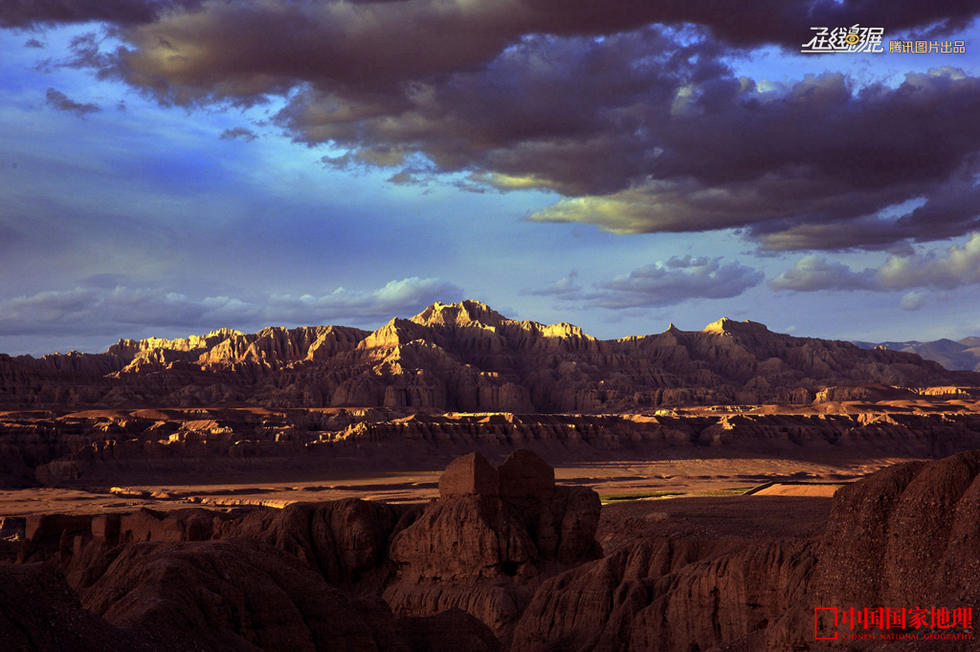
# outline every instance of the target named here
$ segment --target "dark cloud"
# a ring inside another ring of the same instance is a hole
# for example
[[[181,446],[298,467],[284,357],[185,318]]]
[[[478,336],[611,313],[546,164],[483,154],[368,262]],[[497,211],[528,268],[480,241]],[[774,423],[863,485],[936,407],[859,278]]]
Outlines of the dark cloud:
[[[42,49],[46,46],[37,39],[32,38],[24,43],[24,46],[30,48]]]
[[[59,110],[74,113],[79,116],[83,116],[90,113],[101,111],[100,107],[93,103],[79,103],[69,98],[63,93],[53,88],[48,88],[46,94],[46,100],[47,104]]]
[[[390,176],[387,180],[390,183],[398,185],[421,185],[424,183],[417,173],[411,170],[404,169]]]
[[[312,145],[326,143],[348,151],[323,160],[339,169],[388,168],[394,183],[426,183],[439,173],[468,173],[464,186],[506,189],[542,188],[567,198],[531,216],[536,221],[589,222],[618,233],[679,232],[741,227],[767,250],[875,248],[962,235],[979,226],[976,178],[980,148],[980,80],[953,68],[907,75],[902,85],[856,88],[845,75],[828,73],[791,84],[760,87],[751,79],[737,78],[723,61],[731,47],[777,43],[797,50],[813,25],[880,25],[890,31],[915,28],[939,33],[964,26],[980,8],[963,0],[938,6],[915,1],[761,1],[727,14],[709,0],[604,3],[601,10],[586,0],[502,0],[453,3],[407,0],[392,2],[268,2],[258,3],[207,2],[189,9],[151,4],[151,18],[116,20],[123,47],[104,53],[95,37],[79,40],[69,63],[122,79],[165,103],[193,105],[221,102],[249,105],[276,95],[290,99],[275,121],[298,141]],[[919,197],[925,204],[903,216],[885,218],[881,212]]]
[[[177,8],[193,8],[201,5],[201,0],[5,0],[0,5],[0,27],[19,27],[23,28],[66,23],[78,23],[94,21],[104,21],[117,24],[127,24],[144,23],[154,20],[164,12]]]
[[[957,152],[954,147],[949,150],[953,158],[963,161],[944,181],[898,184],[888,187],[893,192],[904,192],[905,199],[924,200],[921,205],[894,218],[884,218],[867,213],[844,219],[837,219],[826,213],[805,220],[801,219],[754,225],[752,232],[765,248],[771,250],[817,249],[840,250],[855,246],[867,249],[891,249],[896,242],[941,240],[965,234],[980,227],[980,187],[975,180],[979,169],[976,152],[966,152],[968,145]],[[909,167],[927,173],[929,168],[919,167],[920,162],[912,148],[902,145],[903,155]],[[924,147],[928,137],[909,139]],[[891,200],[882,196],[878,209]],[[942,129],[938,123],[929,125],[929,129]],[[962,137],[971,138],[971,134],[961,132]],[[935,137],[944,140],[937,130]],[[846,197],[841,204],[854,197]],[[916,193],[916,185],[922,190]]]
[[[58,58],[52,57],[40,60],[34,66],[36,71],[50,73],[59,68],[89,68],[97,71],[100,77],[110,76],[110,71],[114,66],[114,58],[112,54],[100,50],[111,30],[105,29],[100,32],[88,32],[74,36],[70,41],[68,47],[70,56]]]
[[[980,11],[971,0],[929,3],[913,0],[886,2],[879,0],[765,0],[731,8],[710,0],[667,0],[655,3],[644,0],[615,0],[598,4],[591,0],[474,0],[449,4],[432,0],[359,0],[347,1],[282,0],[262,3],[192,0],[6,0],[0,7],[0,27],[27,27],[52,24],[102,21],[120,25],[150,24],[186,12],[231,10],[225,16],[240,12],[268,18],[301,16],[310,22],[307,32],[324,28],[316,23],[337,22],[360,27],[358,37],[372,37],[377,32],[392,34],[391,25],[399,25],[405,44],[394,48],[417,57],[423,46],[434,46],[433,36],[449,42],[449,52],[490,50],[530,32],[560,35],[597,35],[628,31],[650,23],[702,25],[730,44],[743,47],[771,43],[797,48],[812,25],[842,26],[856,24],[885,27],[889,31],[929,28],[931,34],[942,34],[965,26]]]
[[[788,87],[764,92],[750,85],[729,85],[728,98],[719,102],[717,94],[707,106],[696,89],[678,97],[663,128],[649,139],[660,155],[649,164],[650,178],[613,193],[567,199],[532,216],[537,221],[587,221],[617,232],[691,231],[744,226],[766,248],[776,250],[809,249],[882,248],[902,239],[933,240],[964,234],[980,225],[979,190],[974,181],[980,147],[980,125],[968,115],[980,109],[980,80],[951,68],[909,75],[897,89],[878,85],[854,91],[845,77],[836,73],[810,78]],[[878,212],[919,197],[926,203],[898,219],[885,219]]]
[[[888,291],[926,288],[949,290],[965,286],[980,284],[980,233],[974,232],[963,245],[953,245],[943,253],[931,252],[921,254],[891,255],[881,267],[855,270],[844,264],[830,261],[818,256],[806,256],[797,261],[794,267],[782,273],[771,281],[769,285],[778,290],[810,291],[825,290],[861,290]],[[914,309],[923,305],[918,293],[907,293],[902,301],[902,308]]]
[[[345,96],[313,86],[295,96],[277,120],[300,140],[311,144],[329,142],[351,149],[348,159],[396,168],[410,155],[421,153],[437,172],[473,170],[472,180],[506,190],[536,187],[549,188],[570,195],[618,190],[646,173],[655,145],[639,135],[668,109],[675,90],[689,77],[720,75],[724,69],[713,57],[718,52],[713,44],[680,46],[653,29],[603,39],[561,39],[545,36],[528,37],[504,52],[483,70],[402,86],[397,92],[366,97],[356,92]]]
[[[810,36],[810,25],[851,25],[866,18],[889,29],[942,25],[961,26],[980,9],[964,0],[938,7],[908,0],[904,3],[811,1],[751,3],[734,13],[722,11],[714,0],[689,0],[652,3],[636,0],[603,3],[600,10],[592,0],[476,0],[460,3],[413,0],[359,3],[274,1],[259,3],[209,2],[183,10],[174,9],[181,3],[165,3],[166,13],[155,3],[126,3],[131,7],[150,6],[153,19],[117,21],[124,28],[115,32],[131,45],[118,51],[117,72],[169,101],[183,103],[221,99],[256,101],[263,93],[280,93],[304,81],[327,91],[347,95],[360,90],[360,100],[368,106],[399,85],[484,68],[508,48],[525,42],[531,35],[566,38],[607,36],[638,30],[655,23],[678,27],[690,24],[697,33],[713,32],[727,44],[748,46],[779,42],[795,49]]]
[[[622,276],[596,284],[593,290],[586,290],[577,285],[575,272],[548,287],[529,291],[528,294],[554,297],[560,300],[582,302],[585,306],[620,310],[624,309],[673,305],[692,299],[717,299],[734,297],[761,283],[764,277],[762,272],[735,262],[723,264],[720,258],[683,256],[671,258],[667,261],[644,266]]]
[[[226,129],[220,134],[220,139],[225,140],[239,139],[250,142],[256,139],[257,135],[252,130],[245,127],[235,127],[233,128]]]
[[[436,301],[456,301],[463,297],[463,291],[453,284],[435,279],[408,278],[390,282],[375,291],[362,292],[339,288],[322,296],[274,294],[259,300],[244,300],[227,296],[190,297],[182,293],[158,287],[134,287],[114,283],[128,278],[115,275],[100,275],[86,279],[85,285],[70,290],[41,292],[32,295],[0,300],[0,336],[125,334],[128,330],[145,327],[201,329],[209,330],[220,327],[256,328],[270,324],[285,323],[301,324],[340,323],[365,324],[389,319],[396,315],[409,315]]]

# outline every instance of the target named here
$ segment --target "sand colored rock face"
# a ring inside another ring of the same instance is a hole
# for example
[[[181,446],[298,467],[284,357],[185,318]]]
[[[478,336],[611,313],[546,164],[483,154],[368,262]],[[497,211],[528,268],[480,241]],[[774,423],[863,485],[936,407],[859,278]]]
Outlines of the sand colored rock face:
[[[662,406],[769,402],[808,403],[827,386],[848,387],[865,384],[905,387],[980,385],[980,373],[952,372],[912,354],[882,349],[866,350],[845,342],[793,337],[771,332],[762,324],[721,319],[702,331],[681,331],[673,327],[660,334],[599,341],[572,325],[510,320],[475,300],[453,304],[433,304],[410,320],[394,319],[372,333],[339,325],[292,328],[270,327],[250,335],[227,329],[181,339],[122,340],[102,354],[55,354],[39,358],[0,355],[0,405],[12,408],[83,406],[202,406],[251,404],[298,407],[352,406],[479,411],[549,412],[614,412]],[[867,395],[859,390],[838,389],[824,397]],[[9,460],[10,472],[18,470],[19,460]]]

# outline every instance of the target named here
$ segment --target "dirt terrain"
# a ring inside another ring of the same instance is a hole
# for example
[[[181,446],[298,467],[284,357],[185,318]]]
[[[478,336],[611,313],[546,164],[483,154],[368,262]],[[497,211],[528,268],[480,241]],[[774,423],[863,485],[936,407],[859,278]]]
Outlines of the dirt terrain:
[[[476,449],[497,464],[517,446],[532,449],[555,464],[557,477],[567,484],[592,487],[606,500],[687,495],[698,496],[754,490],[763,494],[829,496],[833,489],[896,462],[935,457],[980,446],[980,417],[975,399],[924,396],[912,401],[814,403],[808,406],[689,407],[654,413],[617,415],[478,413],[411,413],[389,410],[323,410],[248,408],[98,409],[61,413],[53,410],[0,412],[0,487],[0,514],[13,515],[51,511],[95,513],[144,506],[208,505],[213,506],[259,505],[282,507],[292,502],[333,500],[351,497],[392,502],[415,502],[436,496],[439,470],[453,457]]]
[[[171,508],[196,505],[215,507],[259,505],[281,508],[291,503],[356,498],[397,503],[426,501],[437,496],[439,471],[419,471],[382,474],[326,474],[310,485],[259,481],[241,484],[209,483],[202,479],[193,483],[143,484],[83,489],[51,487],[0,490],[0,515],[16,516],[54,512],[80,514],[126,511],[140,507]],[[745,458],[727,459],[722,458],[647,462],[613,462],[559,466],[555,468],[556,479],[565,484],[591,487],[607,502],[687,496],[702,497],[738,494],[756,489],[753,495],[805,495],[828,496],[839,486],[898,461],[893,457],[847,466],[801,461]]]

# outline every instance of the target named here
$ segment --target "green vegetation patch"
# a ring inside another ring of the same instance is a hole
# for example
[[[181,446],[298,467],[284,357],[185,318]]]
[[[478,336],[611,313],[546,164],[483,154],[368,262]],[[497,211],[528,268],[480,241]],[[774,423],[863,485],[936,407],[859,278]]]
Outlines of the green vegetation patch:
[[[610,502],[634,500],[654,498],[660,498],[672,496],[679,496],[684,495],[688,492],[670,491],[660,491],[656,492],[628,493],[600,495],[600,498],[603,503]]]
[[[609,494],[600,495],[601,504],[605,504],[635,500],[655,499],[679,497],[697,497],[728,496],[743,495],[753,487],[742,487],[740,488],[716,489],[711,489],[687,491],[663,491]]]
[[[701,496],[719,496],[742,495],[753,487],[744,487],[742,488],[718,489],[699,490],[699,491],[692,492],[692,495]]]

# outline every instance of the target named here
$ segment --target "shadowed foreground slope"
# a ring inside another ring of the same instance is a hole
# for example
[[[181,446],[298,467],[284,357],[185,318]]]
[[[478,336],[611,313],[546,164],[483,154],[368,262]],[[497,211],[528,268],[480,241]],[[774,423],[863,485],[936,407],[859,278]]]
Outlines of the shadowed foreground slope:
[[[605,508],[600,527],[598,498],[589,489],[555,486],[549,466],[531,453],[519,450],[497,469],[475,454],[454,461],[440,483],[441,498],[425,505],[394,506],[354,500],[228,512],[201,509],[75,518],[49,516],[28,518],[20,565],[0,565],[0,574],[13,600],[5,600],[0,633],[27,649],[55,649],[66,640],[103,641],[105,632],[115,632],[107,649],[243,649],[416,650],[434,649],[593,650],[824,649],[814,638],[814,607],[940,609],[961,615],[980,604],[980,451],[965,452],[935,462],[898,464],[837,491],[824,527],[825,499],[740,497],[653,501]],[[935,621],[884,630],[857,630],[872,637],[847,643],[858,650],[899,644],[880,635],[905,636],[900,649],[980,649],[972,627]],[[38,614],[51,624],[40,633]]]

